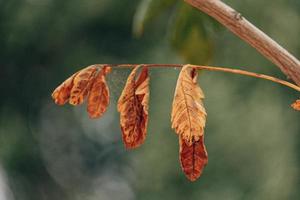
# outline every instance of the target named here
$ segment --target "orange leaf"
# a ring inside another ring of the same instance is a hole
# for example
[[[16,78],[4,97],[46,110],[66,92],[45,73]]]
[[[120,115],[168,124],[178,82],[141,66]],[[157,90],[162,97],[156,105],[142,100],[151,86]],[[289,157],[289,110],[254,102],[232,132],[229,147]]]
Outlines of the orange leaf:
[[[296,100],[296,102],[295,102],[291,105],[293,109],[294,109],[298,111],[300,111],[300,100]]]
[[[106,111],[109,104],[109,100],[110,96],[109,89],[106,82],[105,77],[111,71],[111,67],[108,66],[104,66],[95,78],[90,90],[87,102],[88,102],[87,106],[87,110],[90,118],[97,118],[102,116],[105,112]]]
[[[59,105],[63,105],[67,102],[69,101],[71,90],[73,86],[74,77],[78,74],[78,72],[74,74],[60,85],[56,88],[52,94],[52,98],[54,99],[55,103]]]
[[[99,67],[98,65],[92,65],[78,72],[73,81],[73,88],[72,86],[69,102],[72,105],[78,105],[82,104],[84,100],[87,95],[92,84],[92,82]]]
[[[140,67],[139,65],[133,69],[127,80],[126,84],[120,97],[118,101],[118,110],[120,113],[120,122],[122,133],[122,137],[126,148],[129,149],[135,148],[141,145],[144,141],[146,137],[147,128],[148,120],[148,113],[149,91],[149,77],[147,68],[143,68],[136,81],[136,77],[137,71]]]
[[[201,135],[198,141],[194,141],[191,145],[186,142],[180,135],[179,138],[179,142],[180,148],[179,152],[180,156],[180,161],[182,169],[186,176],[189,180],[194,181],[200,177],[204,168],[208,161],[208,157],[206,149],[204,143],[204,135]]]
[[[57,105],[62,105],[69,101],[70,104],[74,105],[78,105],[82,104],[87,96],[88,96],[87,110],[89,114],[90,118],[96,118],[101,117],[106,110],[109,104],[109,90],[106,82],[105,77],[111,71],[111,67],[97,64],[86,67],[73,75],[56,88],[52,94],[52,97]]]

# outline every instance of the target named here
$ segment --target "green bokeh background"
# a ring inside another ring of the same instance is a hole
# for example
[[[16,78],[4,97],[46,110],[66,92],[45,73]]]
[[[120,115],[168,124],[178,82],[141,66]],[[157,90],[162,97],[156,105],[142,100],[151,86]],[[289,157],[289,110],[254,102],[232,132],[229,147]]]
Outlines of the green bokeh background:
[[[300,185],[300,115],[289,107],[290,103],[300,96],[297,92],[267,81],[216,72],[202,72],[199,82],[206,95],[205,104],[208,113],[207,126],[205,131],[209,162],[200,179],[193,183],[189,182],[181,171],[178,159],[178,140],[170,126],[170,109],[179,69],[151,69],[150,117],[147,140],[143,146],[133,151],[125,151],[121,140],[116,103],[130,70],[115,70],[108,77],[111,94],[111,104],[105,116],[98,120],[89,120],[85,107],[56,106],[51,99],[50,94],[56,86],[77,70],[94,63],[188,63],[232,67],[263,73],[286,79],[279,69],[230,32],[203,14],[187,6],[180,0],[143,0],[91,0],[87,1],[71,0],[0,0],[0,200],[98,200],[125,199],[151,200],[202,199],[208,200],[221,199],[227,200],[244,199],[300,199]],[[225,0],[247,18],[299,58],[300,54],[300,4],[298,0],[247,0],[241,1]]]

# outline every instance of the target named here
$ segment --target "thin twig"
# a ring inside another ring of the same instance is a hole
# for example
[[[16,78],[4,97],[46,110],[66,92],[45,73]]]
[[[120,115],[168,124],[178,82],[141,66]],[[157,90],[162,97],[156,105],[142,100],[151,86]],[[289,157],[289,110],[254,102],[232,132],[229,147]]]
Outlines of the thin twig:
[[[202,11],[214,18],[246,42],[259,51],[262,55],[268,59],[280,68],[282,72],[290,78],[296,83],[300,86],[300,61],[292,55],[285,49],[268,36],[262,31],[256,27],[248,21],[238,12],[226,4],[219,0],[184,0],[185,2]]]
[[[193,65],[189,66],[194,67],[201,70],[218,71],[229,73],[238,74],[267,80],[278,83],[282,85],[284,85],[293,89],[300,92],[300,87],[290,82],[286,81],[267,75],[251,72],[243,70],[228,68],[221,67],[207,66]],[[158,68],[166,68],[164,67],[171,68],[180,68],[184,66],[183,64],[143,64],[145,67]],[[112,67],[121,68],[131,68],[142,64],[104,64]]]
[[[112,67],[128,68],[129,66],[129,68],[134,67],[140,65],[142,65],[153,68],[161,68],[168,67],[175,68],[179,68],[183,66],[183,64],[104,64]]]
[[[204,70],[216,71],[220,71],[224,72],[237,74],[254,77],[267,80],[281,84],[291,88],[300,92],[300,87],[290,82],[286,81],[270,76],[247,71],[242,70],[234,69],[219,67],[204,66],[190,65],[192,66],[199,69]]]

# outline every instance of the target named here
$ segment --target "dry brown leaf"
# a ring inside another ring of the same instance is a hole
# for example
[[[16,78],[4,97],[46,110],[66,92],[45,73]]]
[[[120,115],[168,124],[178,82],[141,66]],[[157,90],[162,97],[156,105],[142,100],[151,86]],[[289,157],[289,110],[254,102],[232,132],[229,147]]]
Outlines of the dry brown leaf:
[[[129,149],[135,148],[141,145],[144,141],[146,137],[147,128],[148,120],[148,113],[149,91],[149,79],[148,68],[144,67],[143,68],[136,81],[136,76],[138,69],[142,66],[138,66],[133,69],[127,80],[126,84],[120,97],[118,103],[118,110],[120,113],[120,122],[122,133],[122,137],[126,148]]]
[[[82,104],[85,98],[88,94],[88,93],[93,81],[99,67],[98,65],[92,65],[88,67],[79,71],[77,75],[74,77],[73,84],[71,91],[69,102],[72,105],[78,105]]]
[[[70,77],[60,85],[56,88],[52,94],[52,98],[54,99],[55,103],[59,105],[63,105],[67,102],[69,101],[71,90],[73,86],[74,77],[79,73],[77,72]]]
[[[189,180],[194,181],[199,178],[202,173],[203,169],[208,162],[208,158],[206,150],[204,143],[204,130],[206,119],[206,112],[202,100],[204,99],[204,95],[201,89],[197,84],[197,73],[196,69],[186,64],[182,69],[179,75],[177,82],[172,108],[171,120],[172,124],[172,128],[174,128],[176,132],[179,136],[179,146],[180,144],[179,156],[182,169]]]
[[[73,75],[56,88],[52,94],[52,97],[57,105],[62,105],[69,101],[69,103],[73,105],[77,105],[82,104],[86,96],[89,96],[88,101],[88,107],[87,109],[91,118],[96,118],[101,116],[105,112],[107,107],[109,103],[109,91],[105,79],[105,75],[111,71],[111,67],[97,64],[96,65],[92,65],[85,68],[79,71]]]
[[[189,180],[194,181],[200,177],[204,168],[208,161],[208,157],[206,149],[204,143],[204,135],[201,135],[198,141],[194,141],[192,145],[188,144],[180,135],[179,138],[179,143],[180,147],[179,154],[181,166],[186,176]]]
[[[87,102],[87,109],[90,118],[98,118],[102,116],[105,112],[106,111],[109,104],[110,95],[109,90],[109,89],[106,82],[105,77],[111,71],[111,67],[107,66],[103,66],[103,68],[99,71],[94,80],[90,90]]]
[[[193,68],[186,64],[182,69],[179,75],[177,83],[173,101],[171,117],[172,127],[176,132],[179,135],[190,145],[191,145],[193,141],[198,141],[203,134],[206,121],[206,112],[202,100],[204,99],[204,95],[201,89],[197,84],[197,71]]]
[[[296,111],[300,111],[300,98],[299,100],[295,100],[297,101],[295,102],[291,105],[293,109],[298,110]]]

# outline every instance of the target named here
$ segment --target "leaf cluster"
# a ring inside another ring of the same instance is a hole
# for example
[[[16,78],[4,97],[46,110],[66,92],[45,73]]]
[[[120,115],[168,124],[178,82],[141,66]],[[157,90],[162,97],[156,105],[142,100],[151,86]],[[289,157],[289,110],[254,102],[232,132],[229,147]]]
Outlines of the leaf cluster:
[[[203,104],[204,95],[201,89],[197,84],[197,70],[190,65],[186,65],[182,69],[179,75],[173,101],[171,119],[172,127],[178,135],[180,148],[179,152],[179,156],[182,169],[189,180],[194,181],[199,178],[208,159],[206,149],[204,143],[204,129],[207,115]],[[144,143],[147,133],[148,118],[149,98],[150,91],[149,87],[150,79],[147,66],[139,65],[134,67],[128,78],[118,102],[118,110],[120,114],[120,124],[123,142],[126,149],[133,149],[138,147]],[[106,111],[109,104],[109,90],[106,82],[105,77],[111,70],[111,66],[101,65],[91,65],[74,74],[54,90],[52,97],[57,105],[63,105],[68,102],[72,105],[76,106],[82,104],[87,98],[87,112],[91,118],[100,118]],[[141,67],[141,73],[138,72]]]

